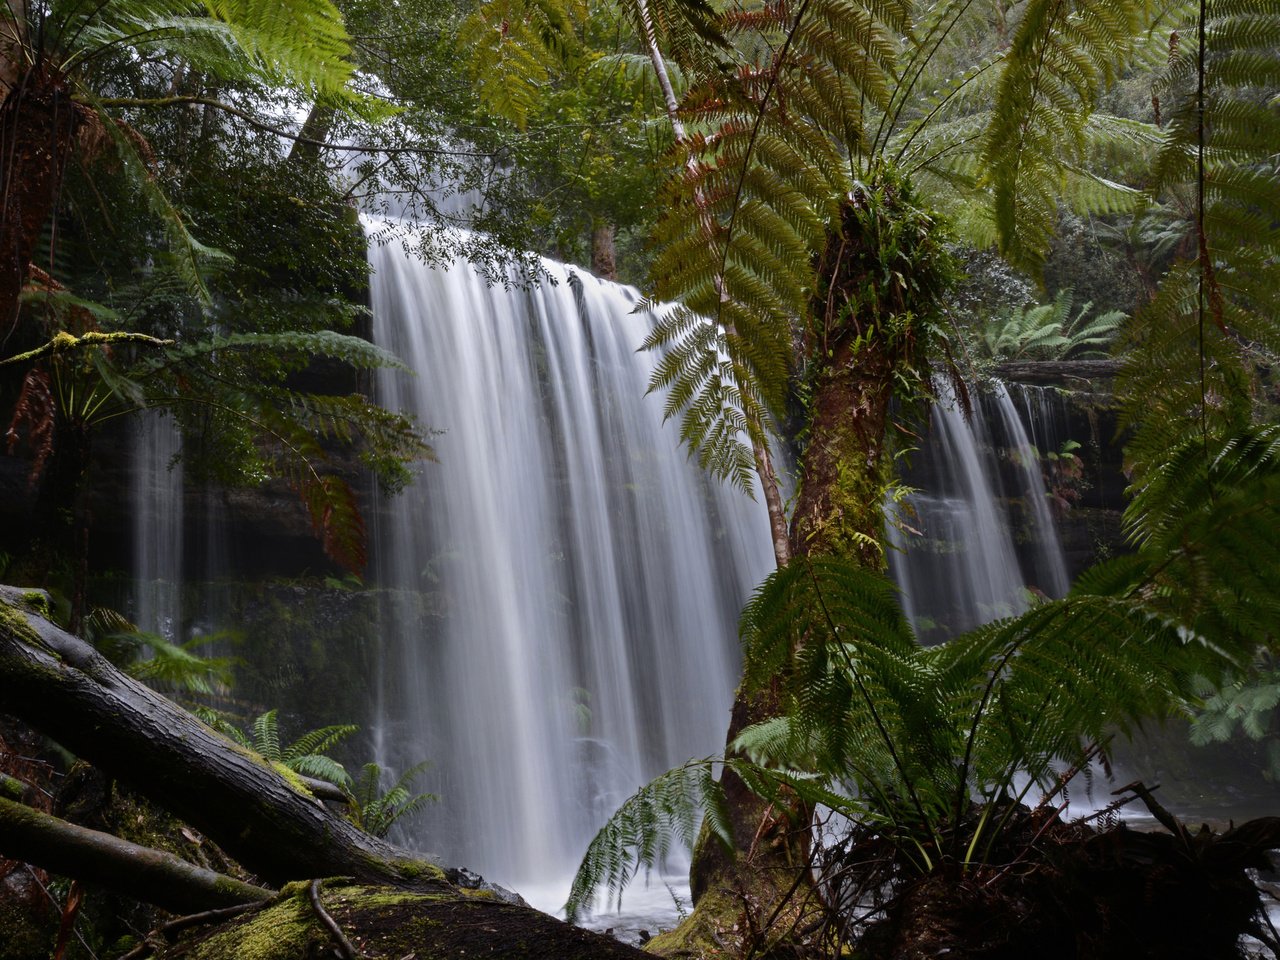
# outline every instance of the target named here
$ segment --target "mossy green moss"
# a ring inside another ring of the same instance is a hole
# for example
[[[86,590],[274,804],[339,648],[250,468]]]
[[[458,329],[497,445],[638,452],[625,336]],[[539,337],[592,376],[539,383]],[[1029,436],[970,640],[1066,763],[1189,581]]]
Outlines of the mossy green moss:
[[[649,940],[644,947],[645,951],[674,960],[699,960],[737,956],[736,949],[743,943],[740,930],[743,907],[741,899],[721,889],[713,887],[700,898],[696,909],[672,930],[661,933]]]
[[[329,937],[320,924],[307,898],[306,885],[290,883],[267,908],[247,918],[233,922],[201,942],[193,955],[204,960],[294,960],[317,955],[329,942]]]
[[[42,590],[27,590],[22,597],[23,604],[31,611],[47,619],[52,619],[49,596]]]
[[[758,862],[752,865],[739,863],[723,871],[699,898],[692,913],[673,929],[653,937],[642,947],[646,952],[672,960],[727,960],[749,955],[759,960],[782,960],[802,956],[825,956],[830,954],[809,942],[809,935],[798,932],[814,925],[806,914],[813,902],[805,890],[795,889],[795,870],[778,866],[765,866]]]
[[[38,634],[26,617],[18,608],[7,603],[0,602],[0,624],[25,642],[38,646],[42,645]]]
[[[324,909],[364,959],[371,960],[470,960],[479,956],[505,960],[629,960],[640,955],[636,951],[611,939],[569,925],[532,909],[495,899],[486,891],[468,891],[447,887],[423,892],[361,885],[339,880],[324,881],[319,895]],[[308,960],[328,954],[333,943],[310,901],[307,882],[289,884],[268,905],[229,922],[214,931],[190,932],[182,941],[157,954],[157,960]]]

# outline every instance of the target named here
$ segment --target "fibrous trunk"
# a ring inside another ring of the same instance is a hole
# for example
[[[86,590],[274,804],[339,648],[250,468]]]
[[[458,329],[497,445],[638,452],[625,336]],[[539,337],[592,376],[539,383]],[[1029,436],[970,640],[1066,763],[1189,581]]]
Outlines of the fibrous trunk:
[[[8,336],[17,322],[21,294],[44,226],[54,209],[64,170],[80,121],[79,109],[56,81],[48,80],[43,70],[34,68],[21,77],[0,106],[0,196],[0,337]]]
[[[820,555],[840,555],[877,568],[883,565],[883,500],[892,475],[888,429],[896,386],[917,378],[926,343],[912,319],[931,317],[946,282],[946,260],[938,252],[930,218],[909,205],[909,193],[891,182],[887,187],[850,196],[818,262],[818,286],[800,339],[802,352],[795,366],[803,372],[807,427],[798,466],[799,478],[787,543],[792,564]],[[731,770],[721,778],[738,856],[728,857],[704,831],[690,873],[696,911],[675,932],[655,940],[650,948],[670,956],[716,955],[730,938],[758,957],[796,957],[821,949],[804,931],[819,926],[810,916],[825,909],[807,870],[811,852],[810,811],[799,802],[783,811],[753,795]],[[727,740],[730,745],[747,726],[775,717],[783,710],[783,678],[776,678],[768,690],[738,690]],[[904,273],[919,268],[910,286],[882,279],[895,276],[889,265]],[[907,260],[886,265],[885,237],[896,235],[893,256]]]

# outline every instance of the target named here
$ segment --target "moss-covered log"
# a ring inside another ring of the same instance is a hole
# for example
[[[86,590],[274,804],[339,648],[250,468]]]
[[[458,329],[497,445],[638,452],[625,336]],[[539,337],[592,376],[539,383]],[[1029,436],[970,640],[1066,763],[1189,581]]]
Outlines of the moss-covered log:
[[[492,891],[454,887],[442,868],[361,832],[259,758],[216,733],[180,707],[116,669],[84,641],[62,630],[44,618],[45,595],[0,585],[0,701],[8,711],[124,781],[165,809],[195,826],[257,874],[276,882],[345,875],[363,883],[358,895],[345,892],[324,906],[370,957],[467,958],[479,957],[632,960],[645,955],[608,937],[574,927],[520,903],[505,902]],[[207,897],[188,883],[185,894],[164,878],[187,872],[165,854],[43,816],[18,803],[16,782],[0,781],[0,852],[76,878],[110,885],[161,907],[202,910],[259,899],[270,892],[211,873]],[[262,911],[196,938],[201,943],[182,956],[305,960],[330,936],[305,897],[305,885],[293,884]]]
[[[6,710],[113,775],[212,838],[235,859],[271,883],[307,877],[345,875],[369,882],[399,885],[444,881],[440,868],[358,830],[252,752],[239,747],[166,698],[116,669],[89,644],[52,624],[40,614],[40,594],[0,586],[0,701]]]
[[[274,892],[189,863],[169,853],[137,845],[108,834],[72,824],[0,795],[0,854],[91,883],[173,911],[201,910],[261,901],[272,896]],[[11,792],[4,789],[9,778],[0,778],[0,794]]]
[[[326,881],[318,893],[321,907],[355,949],[367,960],[398,960],[411,956],[421,960],[474,960],[487,957],[496,960],[645,960],[645,953],[598,933],[573,927],[529,908],[501,901],[486,891],[415,892]],[[305,883],[289,884],[273,902],[216,928],[189,932],[177,944],[157,954],[157,960],[300,960],[311,957],[332,956],[335,939],[318,914]]]

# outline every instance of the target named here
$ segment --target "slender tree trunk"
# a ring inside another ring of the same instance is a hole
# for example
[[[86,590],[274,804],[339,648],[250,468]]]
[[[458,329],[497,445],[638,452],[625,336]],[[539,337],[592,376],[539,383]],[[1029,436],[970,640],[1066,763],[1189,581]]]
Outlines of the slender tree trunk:
[[[775,467],[765,437],[767,433],[759,422],[753,422],[750,440],[757,472],[769,517],[772,543],[777,567],[785,566],[790,559],[785,508]],[[663,94],[664,103],[676,142],[684,146],[689,143],[688,133],[679,115],[679,106],[665,61],[657,42],[656,32],[646,0],[635,0],[643,29],[646,48]],[[691,171],[696,169],[696,159],[691,155],[687,162]],[[716,288],[723,292],[723,284],[718,276],[715,281]],[[706,209],[699,194],[698,205],[700,209]],[[734,330],[730,325],[726,330],[731,336]],[[713,230],[707,229],[707,237],[713,236]]]
[[[324,104],[317,103],[312,106],[299,132],[299,139],[294,141],[287,159],[292,165],[314,160],[319,156],[320,149],[316,143],[326,141],[331,131],[337,115],[335,108]]]

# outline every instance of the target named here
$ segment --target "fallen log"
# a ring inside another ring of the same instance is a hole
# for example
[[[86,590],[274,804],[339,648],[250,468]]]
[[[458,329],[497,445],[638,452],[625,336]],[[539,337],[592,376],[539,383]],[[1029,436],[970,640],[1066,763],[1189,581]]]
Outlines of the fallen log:
[[[266,900],[276,892],[192,864],[166,852],[141,846],[102,832],[72,824],[0,795],[0,851],[5,857],[33,864],[49,871],[106,887],[135,899],[177,912],[232,906]],[[0,784],[0,794],[13,794],[7,787],[17,783]]]
[[[445,881],[439,866],[360,831],[256,755],[229,740],[168,699],[117,669],[89,644],[54,625],[40,614],[41,594],[0,585],[0,705],[13,714],[209,836],[245,867],[273,884],[307,877],[343,875],[367,882],[402,886]]]
[[[1105,382],[1114,379],[1121,367],[1120,362],[1112,359],[1035,361],[1008,361],[996,364],[995,373],[1003,379],[1026,383],[1070,386],[1073,381],[1090,384],[1096,381]]]

